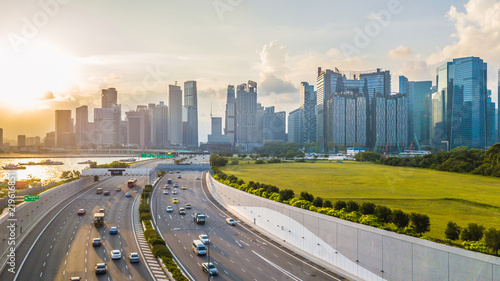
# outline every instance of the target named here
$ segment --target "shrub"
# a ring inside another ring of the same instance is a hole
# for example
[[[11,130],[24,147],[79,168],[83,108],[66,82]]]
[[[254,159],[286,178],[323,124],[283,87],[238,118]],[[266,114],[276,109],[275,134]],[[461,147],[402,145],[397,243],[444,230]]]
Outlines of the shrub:
[[[284,190],[280,190],[279,193],[282,201],[284,201],[292,199],[294,197],[294,193],[293,190],[289,189],[282,189]]]
[[[156,236],[157,234],[156,230],[152,229],[146,229],[148,230],[144,231],[144,235],[147,241],[148,240],[149,242],[149,239]]]
[[[146,230],[152,230],[153,228],[151,222],[152,221],[144,221],[144,223]]]
[[[446,228],[445,233],[446,238],[450,240],[458,240],[460,236],[461,228],[455,223],[451,221],[449,221]]]
[[[334,207],[335,210],[340,210],[347,207],[345,206],[347,205],[345,201],[344,201],[339,200],[335,202]]]
[[[151,192],[152,190],[152,185],[148,184],[146,186],[145,184],[144,191],[145,192]]]
[[[313,205],[316,207],[323,207],[323,199],[320,197],[316,197],[313,201]]]
[[[155,236],[154,236],[149,239],[148,238],[148,243],[152,245],[152,246],[157,245],[166,245],[165,241],[159,236],[157,235]]]
[[[298,159],[294,160],[294,162],[302,163],[306,162],[305,159]]]
[[[300,199],[305,200],[311,202],[314,200],[314,196],[311,194],[307,192],[303,191],[300,195]]]
[[[267,163],[263,160],[259,160],[261,159],[257,160],[256,159],[255,164],[263,164]]]
[[[142,212],[144,213],[140,213],[140,220],[143,221],[148,221],[152,219],[152,217],[150,213]]]
[[[359,211],[359,207],[358,203],[357,203],[354,201],[351,200],[346,203],[346,212],[350,212]]]
[[[228,162],[228,160],[223,157],[219,156],[216,154],[212,154],[210,158],[211,167],[212,166],[218,167],[225,166],[226,166]]]
[[[374,203],[368,202],[363,202],[360,206],[359,211],[361,214],[366,215],[370,215],[375,213],[375,209],[376,205]]]
[[[426,215],[421,214],[417,213],[411,213],[410,215],[411,227],[413,231],[420,235],[426,232],[430,231],[430,220],[428,216]]]
[[[139,211],[140,213],[147,212],[149,213],[150,211],[149,205],[147,203],[145,204],[141,204],[139,207]]]
[[[333,205],[331,201],[329,200],[325,200],[323,203],[323,207],[328,208],[333,208]]]
[[[483,253],[487,253],[489,252],[487,247],[485,243],[484,242],[474,241],[464,241],[462,244],[466,250],[471,250]]]
[[[483,236],[484,226],[476,224],[477,223],[469,223],[467,227],[462,230],[462,240],[465,241],[477,241],[481,240]]]
[[[277,158],[273,158],[273,159],[268,160],[267,163],[281,163],[282,162],[281,159]]]
[[[405,228],[408,226],[410,219],[409,220],[409,215],[405,213],[401,210],[394,210],[392,213],[392,220],[396,227],[401,228]]]
[[[233,165],[238,165],[239,163],[239,161],[237,160],[233,160],[228,164]]]
[[[392,221],[392,213],[391,209],[385,206],[377,205],[374,213],[375,215],[381,222],[388,223]]]
[[[489,229],[485,231],[484,236],[485,240],[485,244],[492,250],[493,254],[497,254],[500,249],[500,230],[498,230],[494,228],[489,228]]]
[[[168,248],[164,245],[160,244],[153,245],[152,252],[155,257],[155,258],[163,256],[167,257],[172,258],[172,255]]]

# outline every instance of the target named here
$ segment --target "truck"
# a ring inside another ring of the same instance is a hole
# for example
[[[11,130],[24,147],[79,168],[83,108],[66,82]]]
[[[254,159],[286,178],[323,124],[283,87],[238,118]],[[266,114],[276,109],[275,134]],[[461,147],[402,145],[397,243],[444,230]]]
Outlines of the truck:
[[[106,214],[102,213],[95,213],[94,216],[94,224],[96,227],[100,227],[104,226],[104,215]]]
[[[204,226],[205,222],[205,215],[201,213],[194,213],[193,217],[193,221],[198,224],[203,224]]]
[[[99,187],[99,188],[96,189],[96,194],[101,194],[103,191],[103,189]]]
[[[135,187],[137,183],[137,179],[133,178],[129,180],[128,179],[127,186],[130,188]]]
[[[172,183],[172,179],[170,178],[168,178],[167,183],[170,184]]]

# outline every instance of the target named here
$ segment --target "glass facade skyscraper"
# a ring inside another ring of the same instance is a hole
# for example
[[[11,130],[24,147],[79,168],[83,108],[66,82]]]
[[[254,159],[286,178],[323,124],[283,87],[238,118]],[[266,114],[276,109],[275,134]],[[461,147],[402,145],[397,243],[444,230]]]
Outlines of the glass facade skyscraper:
[[[429,139],[430,123],[428,106],[432,93],[432,81],[410,81],[404,76],[400,76],[399,79],[400,84],[399,87],[400,93],[408,95],[408,111],[409,109],[408,121],[409,135],[410,139],[417,139],[420,144],[429,144],[430,140]]]

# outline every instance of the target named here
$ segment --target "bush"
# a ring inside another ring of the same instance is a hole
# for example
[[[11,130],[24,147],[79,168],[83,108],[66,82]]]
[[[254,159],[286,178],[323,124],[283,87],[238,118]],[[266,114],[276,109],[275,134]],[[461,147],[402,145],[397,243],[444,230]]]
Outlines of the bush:
[[[145,192],[149,192],[147,193],[152,192],[152,185],[148,185],[150,184],[146,185],[145,184],[144,191]]]
[[[159,236],[157,235],[155,236],[154,236],[149,239],[148,238],[148,243],[152,245],[152,246],[157,245],[166,245],[165,241]]]
[[[306,159],[301,158],[303,159],[298,159],[294,160],[294,162],[301,163],[307,162],[304,160]]]
[[[428,216],[426,215],[421,214],[417,213],[411,213],[410,216],[411,226],[412,230],[416,232],[417,234],[421,235],[426,232],[430,231],[430,220]]]
[[[147,221],[152,220],[152,217],[150,213],[142,212],[144,213],[140,213],[140,220],[143,221]]]
[[[284,190],[280,190],[279,193],[282,201],[290,200],[290,199],[294,198],[294,194],[293,190],[289,189],[282,189]]]
[[[153,246],[152,250],[153,256],[154,254],[155,258],[163,256],[167,257],[172,258],[172,255],[168,248],[165,245],[157,244]]]
[[[462,230],[462,240],[465,241],[477,241],[481,240],[483,236],[484,226],[476,224],[477,223],[469,223],[467,227]]]
[[[223,157],[221,157],[216,154],[212,154],[210,158],[211,167],[212,166],[217,167],[226,166],[228,162],[228,160]]]
[[[316,207],[323,207],[323,199],[320,197],[316,197],[313,201],[313,205]]]
[[[401,228],[406,228],[408,225],[410,220],[408,214],[407,214],[400,210],[394,210],[392,213],[392,220],[396,227]]]
[[[323,203],[323,207],[328,208],[333,208],[333,205],[331,201],[329,200],[325,200]]]
[[[274,158],[269,160],[266,162],[271,164],[272,163],[280,163],[282,162],[281,159],[277,158]]]
[[[334,207],[335,210],[340,210],[347,207],[345,206],[347,205],[345,201],[344,201],[339,200],[335,202]]]
[[[239,161],[237,160],[233,160],[228,164],[233,165],[238,165],[239,163]]]
[[[500,230],[498,230],[494,228],[490,228],[484,233],[485,243],[491,250],[492,250],[493,254],[497,254],[500,249]]]
[[[144,192],[141,194],[141,198],[146,200],[146,199],[150,197],[150,193],[148,192]]]
[[[445,236],[447,239],[454,240],[458,240],[460,236],[461,228],[455,223],[451,221],[449,221],[447,225],[447,227],[445,231]]]
[[[375,209],[375,213],[374,214],[381,222],[388,223],[392,221],[392,213],[391,209],[385,206],[377,205]]]
[[[346,208],[346,212],[352,212],[357,211],[355,212],[359,211],[359,207],[358,203],[357,203],[354,201],[351,200],[347,202],[346,205],[345,210]]]
[[[144,231],[144,235],[147,241],[149,241],[150,238],[157,236],[157,234],[156,230],[152,229],[148,229]]]
[[[301,200],[305,200],[311,202],[314,200],[314,196],[311,194],[307,192],[303,191],[302,193],[301,191],[300,198]]]
[[[149,213],[150,211],[149,204],[145,203],[147,204],[141,204],[139,207],[139,212],[141,213],[145,212]]]
[[[370,215],[375,213],[376,204],[369,202],[364,202],[360,205],[359,210],[359,212],[364,215]]]
[[[259,160],[261,159],[257,160],[256,159],[255,164],[263,164],[267,163],[263,160]]]
[[[143,221],[144,223],[144,227],[145,225],[146,230],[153,230],[152,224],[151,221]]]

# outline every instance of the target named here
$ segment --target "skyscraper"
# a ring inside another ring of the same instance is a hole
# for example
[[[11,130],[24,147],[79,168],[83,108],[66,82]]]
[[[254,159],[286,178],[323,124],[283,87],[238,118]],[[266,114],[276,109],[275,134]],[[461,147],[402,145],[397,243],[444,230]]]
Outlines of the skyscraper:
[[[231,141],[231,145],[235,146],[233,145],[235,144],[236,128],[236,105],[235,90],[234,85],[228,85],[227,90],[227,94],[225,124],[225,132],[224,134],[229,136]]]
[[[80,107],[76,108],[76,116],[75,121],[76,119],[75,130],[75,141],[77,146],[83,147],[88,145],[89,143],[88,130],[88,106],[85,105]]]
[[[429,144],[429,127],[430,123],[428,111],[426,107],[431,96],[432,81],[410,81],[404,76],[400,76],[400,94],[408,94],[409,108],[409,135],[410,139],[414,139],[416,136],[419,143],[425,144]]]
[[[241,84],[237,86],[236,109],[236,145],[241,145],[247,150],[259,144],[256,135],[256,123],[257,101],[257,83],[252,81],[248,81],[248,84]]]
[[[101,100],[102,108],[112,108],[114,107],[112,106],[117,104],[117,92],[115,88],[111,88],[107,89],[102,89]]]
[[[211,117],[211,134],[214,135],[222,135],[222,117]]]
[[[151,142],[150,138],[151,134],[150,130],[151,130],[149,110],[147,106],[137,106],[137,111],[132,111],[126,112],[128,137],[128,144],[137,146],[143,148],[149,146]]]
[[[187,147],[198,147],[198,125],[197,102],[197,85],[196,81],[188,81],[184,83],[184,106],[186,114],[186,119],[183,125],[183,145]]]
[[[301,119],[303,120],[303,128],[301,129],[302,137],[300,138],[302,142],[307,143],[316,142],[317,140],[316,132],[317,128],[316,121],[316,112],[315,112],[317,101],[316,93],[314,90],[314,86],[310,85],[306,82],[301,82],[300,87],[300,108],[303,115]]]
[[[497,124],[496,122],[497,128],[497,142],[500,142],[500,68],[498,71],[498,86],[497,99],[498,103],[497,114]]]
[[[3,145],[3,128],[0,128],[0,149]]]
[[[491,96],[492,94],[491,90],[487,90],[487,95],[486,116],[486,138],[487,146],[491,146],[495,144],[497,142],[496,137],[496,113],[495,104],[492,100]]]
[[[169,85],[168,92],[168,109],[169,115],[168,113],[169,129],[169,140],[171,145],[182,145],[182,91],[180,86],[174,85]]]
[[[290,112],[288,118],[288,136],[287,140],[288,142],[292,142],[300,144],[304,143],[302,139],[304,135],[302,132],[302,128],[304,128],[303,121],[302,123],[303,113],[303,109],[299,108]]]
[[[26,135],[18,135],[17,146],[20,147],[25,147],[26,145]]]
[[[71,110],[55,110],[55,132],[56,136],[55,143],[56,147],[62,148],[66,148],[72,145],[71,138],[72,140],[72,130],[73,126],[71,116]]]
[[[100,147],[108,147],[117,144],[119,144],[121,140],[121,136],[120,132],[121,128],[121,105],[113,105],[113,108],[94,108],[94,131],[95,143]]]
[[[275,112],[275,106],[270,107],[266,107],[263,119],[263,142],[286,142],[286,111]]]
[[[153,117],[151,120],[151,128],[155,130],[154,136],[156,138],[151,140],[154,146],[160,147],[164,147],[168,146],[168,108],[162,100],[160,103],[154,107]]]

